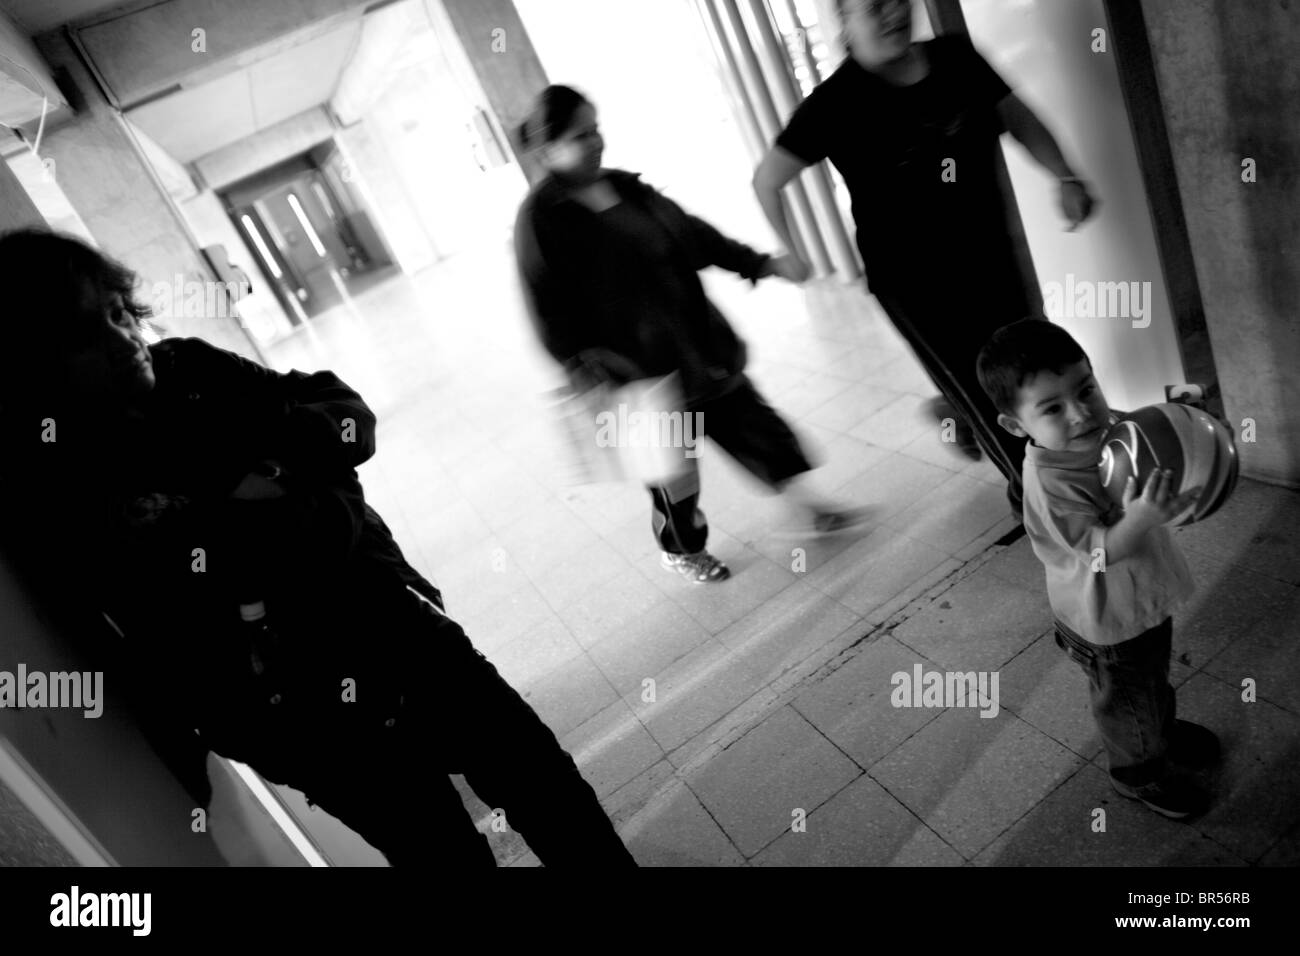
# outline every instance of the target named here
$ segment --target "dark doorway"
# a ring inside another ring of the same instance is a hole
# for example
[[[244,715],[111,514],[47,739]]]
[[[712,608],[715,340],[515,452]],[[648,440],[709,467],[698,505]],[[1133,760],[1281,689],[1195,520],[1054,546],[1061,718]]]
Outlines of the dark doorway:
[[[257,255],[259,268],[296,327],[305,320],[341,303],[345,298],[392,272],[392,259],[354,191],[334,188],[338,178],[318,165],[315,155],[328,161],[331,155],[327,148],[280,163],[227,188],[222,196],[229,215]]]

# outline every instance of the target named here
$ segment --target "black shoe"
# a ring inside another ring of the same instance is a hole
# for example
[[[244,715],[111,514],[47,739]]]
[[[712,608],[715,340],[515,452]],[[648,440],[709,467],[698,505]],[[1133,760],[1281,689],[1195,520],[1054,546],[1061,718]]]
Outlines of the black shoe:
[[[955,424],[955,443],[960,451],[972,461],[982,460],[983,454],[977,441],[974,430],[943,396],[936,396],[925,404],[930,415],[941,424],[950,418]]]
[[[1111,782],[1115,791],[1124,797],[1139,800],[1152,810],[1168,818],[1178,820],[1185,819],[1203,812],[1209,805],[1208,795],[1194,784],[1180,777],[1170,777],[1158,782],[1138,787],[1131,787],[1121,783],[1112,777]]]
[[[959,422],[956,429],[957,446],[965,456],[974,461],[982,460],[983,454],[977,440],[974,430],[968,425],[963,422]]]
[[[1188,721],[1177,719],[1170,734],[1168,750],[1168,757],[1170,761],[1188,769],[1199,770],[1213,765],[1219,760],[1221,749],[1219,740],[1213,732],[1202,726]]]

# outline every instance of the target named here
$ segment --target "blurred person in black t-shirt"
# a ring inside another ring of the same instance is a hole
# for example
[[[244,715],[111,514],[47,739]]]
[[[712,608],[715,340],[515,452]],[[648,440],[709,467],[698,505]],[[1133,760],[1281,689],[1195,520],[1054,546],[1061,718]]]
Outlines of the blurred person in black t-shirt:
[[[954,417],[958,442],[972,458],[985,452],[1008,479],[1008,498],[1019,521],[1024,443],[997,426],[997,414],[975,379],[975,360],[981,346],[997,328],[1027,316],[1041,316],[1042,304],[1021,270],[1009,228],[1009,211],[998,181],[999,137],[1009,131],[1059,183],[1061,208],[1072,229],[1088,218],[1096,204],[1084,182],[1074,173],[1049,130],[977,52],[963,33],[913,43],[911,0],[838,0],[837,7],[850,55],[796,110],[755,172],[754,187],[763,210],[787,249],[795,249],[779,191],[807,166],[829,159],[848,187],[869,287],[941,392],[931,407],[938,419]],[[811,268],[799,261],[799,278],[807,278]]]

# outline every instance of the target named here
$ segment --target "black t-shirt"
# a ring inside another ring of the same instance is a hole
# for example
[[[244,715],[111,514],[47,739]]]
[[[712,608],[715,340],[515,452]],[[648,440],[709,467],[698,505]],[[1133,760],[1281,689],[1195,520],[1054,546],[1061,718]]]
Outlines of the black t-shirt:
[[[1004,204],[996,179],[999,136],[1004,130],[995,108],[1012,90],[964,37],[952,34],[923,43],[930,65],[928,76],[912,86],[896,86],[870,73],[850,57],[799,106],[775,144],[811,164],[828,158],[843,177],[850,193],[860,248],[871,284],[880,287],[902,283],[931,270],[936,259],[960,268],[984,268],[976,264],[1010,259]]]

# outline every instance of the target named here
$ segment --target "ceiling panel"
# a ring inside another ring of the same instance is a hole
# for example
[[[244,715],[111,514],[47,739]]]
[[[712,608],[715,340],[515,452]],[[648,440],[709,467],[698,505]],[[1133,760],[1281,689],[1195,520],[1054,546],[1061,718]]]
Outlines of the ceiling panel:
[[[332,96],[358,37],[359,23],[350,24],[281,51],[246,68],[182,90],[128,111],[127,115],[177,161],[187,163],[327,101]]]
[[[68,23],[82,20],[112,9],[125,6],[139,6],[138,1],[128,4],[121,0],[0,0],[0,8],[30,35],[42,33]]]
[[[252,98],[248,73],[241,72],[227,75],[190,90],[185,90],[129,111],[126,115],[177,161],[185,163],[198,156],[252,134],[257,130],[253,117]]]
[[[360,22],[352,22],[343,27],[259,62],[250,69],[255,117],[260,129],[311,107],[329,101],[339,84],[340,78],[358,42],[361,28]]]

